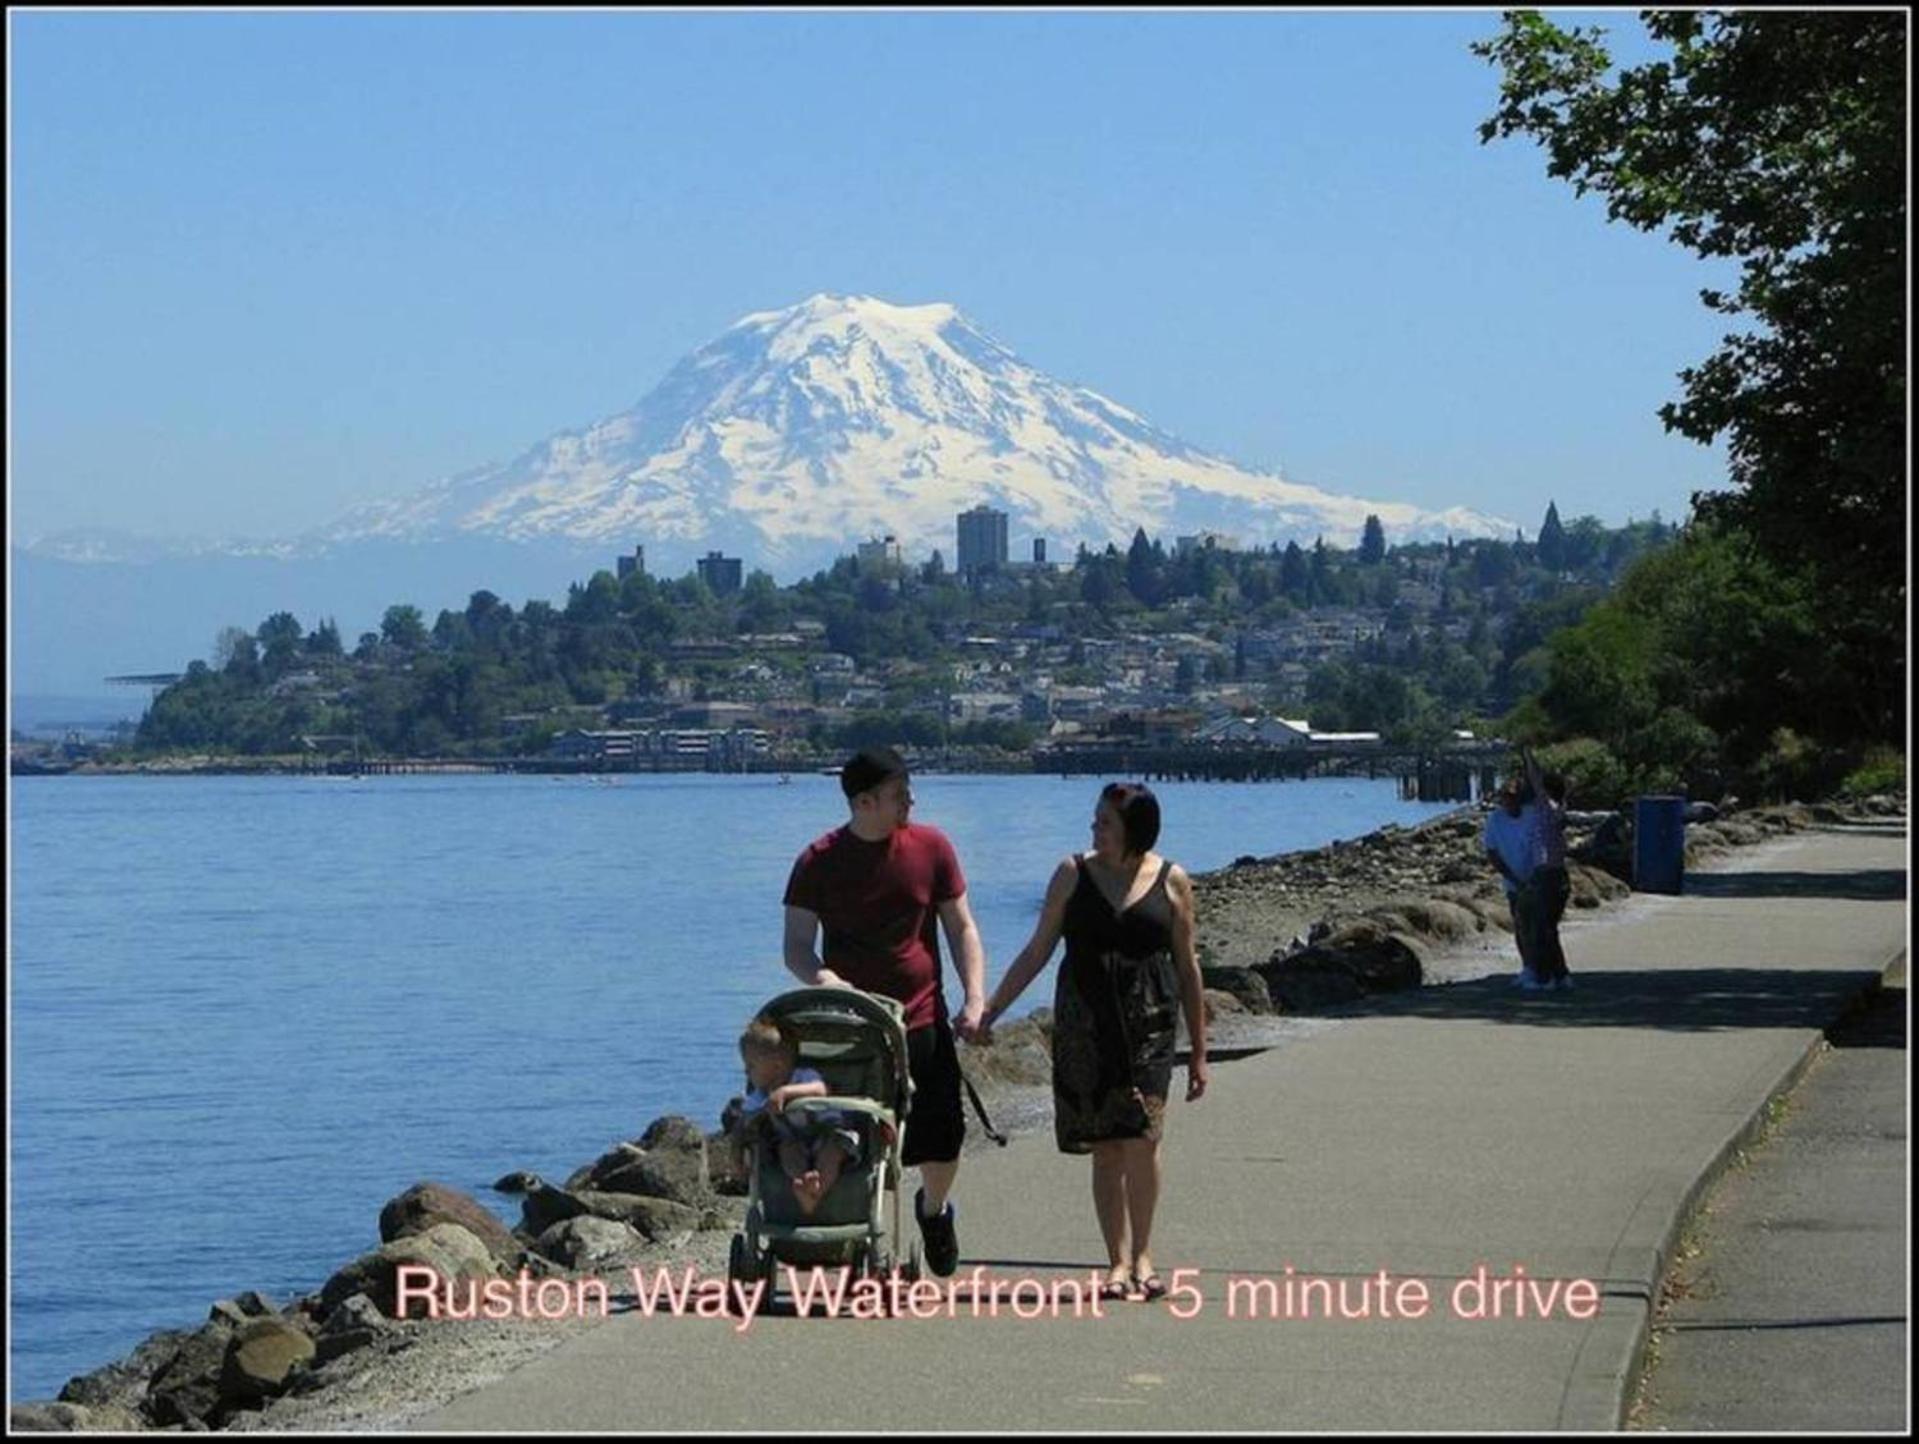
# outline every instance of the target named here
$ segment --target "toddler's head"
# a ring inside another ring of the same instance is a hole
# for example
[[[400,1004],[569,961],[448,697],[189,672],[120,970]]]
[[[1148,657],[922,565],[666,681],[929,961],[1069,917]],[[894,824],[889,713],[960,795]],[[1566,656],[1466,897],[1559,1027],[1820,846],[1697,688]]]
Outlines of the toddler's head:
[[[798,1050],[796,1042],[770,1018],[762,1014],[751,1022],[741,1036],[739,1046],[749,1081],[754,1088],[767,1091],[788,1082],[797,1064]]]

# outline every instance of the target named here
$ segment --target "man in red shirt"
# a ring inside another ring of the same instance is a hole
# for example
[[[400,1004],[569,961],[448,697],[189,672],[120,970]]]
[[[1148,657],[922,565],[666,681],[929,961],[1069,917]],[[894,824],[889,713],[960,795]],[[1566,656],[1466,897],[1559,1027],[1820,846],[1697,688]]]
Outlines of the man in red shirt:
[[[804,848],[795,864],[785,894],[784,961],[804,984],[847,984],[897,1000],[904,1007],[914,1096],[906,1121],[903,1162],[920,1167],[921,1185],[915,1207],[930,1272],[949,1277],[957,1266],[956,1210],[949,1200],[964,1131],[956,1037],[973,1041],[984,1009],[984,958],[980,938],[965,895],[966,883],[950,841],[937,829],[908,821],[913,799],[904,760],[889,747],[857,753],[841,771],[851,820]],[[964,988],[963,1009],[950,1023],[941,982],[938,932],[942,927]],[[824,947],[816,952],[814,939],[823,932]]]

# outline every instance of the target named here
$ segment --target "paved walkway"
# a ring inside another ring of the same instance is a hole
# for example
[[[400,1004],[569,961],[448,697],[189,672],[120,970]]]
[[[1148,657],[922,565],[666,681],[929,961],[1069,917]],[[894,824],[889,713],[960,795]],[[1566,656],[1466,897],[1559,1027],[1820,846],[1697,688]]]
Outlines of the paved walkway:
[[[1669,1430],[1870,1430],[1906,1433],[1910,1420],[1909,1281],[1898,1262],[1908,1257],[1907,994],[1903,958],[1879,990],[1837,1025],[1742,1166],[1729,1168],[1687,1230],[1690,1247],[1674,1269],[1675,1296],[1667,1306],[1633,1428]]]
[[[624,1314],[410,1425],[439,1430],[1148,1429],[1615,1429],[1666,1253],[1690,1198],[1807,1058],[1823,1027],[1902,950],[1908,919],[1903,831],[1802,833],[1735,854],[1725,871],[1692,877],[1687,897],[1632,899],[1621,918],[1567,933],[1575,992],[1525,996],[1492,979],[1398,994],[1309,1040],[1217,1068],[1208,1099],[1171,1108],[1156,1262],[1196,1270],[1197,1310],[1183,1320],[1167,1305],[1106,1304],[1104,1317],[972,1317],[964,1294],[956,1317],[879,1319],[759,1317],[742,1333],[728,1320]],[[1102,1260],[1083,1160],[1064,1158],[1040,1135],[965,1165],[960,1178],[962,1280],[978,1265],[1005,1283],[1083,1275]],[[1424,1318],[1247,1317],[1248,1283],[1293,1275],[1344,1280],[1351,1309],[1380,1272],[1426,1284],[1432,1305]],[[1600,1298],[1594,1318],[1528,1317],[1455,1318],[1452,1291],[1480,1267],[1544,1282],[1591,1279]]]

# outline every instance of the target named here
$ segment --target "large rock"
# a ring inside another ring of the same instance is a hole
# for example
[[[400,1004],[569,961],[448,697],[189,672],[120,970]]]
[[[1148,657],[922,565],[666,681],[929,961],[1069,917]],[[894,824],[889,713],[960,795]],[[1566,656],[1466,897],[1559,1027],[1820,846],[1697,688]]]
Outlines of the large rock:
[[[1201,968],[1203,987],[1233,995],[1250,1013],[1269,1014],[1273,1011],[1273,1002],[1264,978],[1251,967],[1217,966]]]
[[[222,1412],[221,1379],[226,1351],[233,1332],[222,1323],[210,1323],[183,1340],[171,1359],[154,1375],[150,1383],[146,1412],[158,1425],[218,1425]]]
[[[437,1224],[454,1224],[481,1240],[498,1263],[510,1265],[516,1260],[521,1246],[504,1223],[481,1203],[462,1191],[435,1182],[419,1182],[382,1207],[378,1222],[382,1242],[392,1242],[426,1232]]]
[[[397,1302],[397,1271],[403,1265],[430,1267],[438,1276],[437,1290],[452,1282],[464,1292],[465,1281],[483,1281],[498,1275],[492,1253],[480,1239],[462,1226],[441,1222],[418,1234],[394,1240],[345,1266],[328,1279],[321,1292],[321,1301],[328,1309],[356,1293],[364,1293],[388,1317],[399,1317]],[[415,1297],[409,1317],[426,1316],[426,1306]]]
[[[590,1268],[627,1258],[645,1246],[646,1238],[631,1225],[591,1215],[582,1215],[555,1224],[541,1235],[534,1246],[540,1254],[575,1269]]]
[[[132,1432],[144,1430],[146,1426],[136,1413],[118,1404],[83,1405],[59,1401],[47,1402],[27,1402],[10,1406],[9,1431],[30,1432]]]
[[[989,1044],[963,1047],[960,1056],[965,1073],[983,1093],[991,1093],[997,1089],[1041,1086],[1051,1082],[1050,1023],[1030,1015],[1011,1022],[995,1024]]]
[[[1324,941],[1297,953],[1275,957],[1257,968],[1281,1013],[1310,1012],[1324,1007],[1353,1002],[1370,994],[1419,986],[1424,977],[1419,954],[1411,939],[1362,921],[1337,930]]]
[[[745,1148],[737,1127],[721,1127],[708,1136],[709,1183],[716,1194],[729,1197],[743,1196],[748,1190]]]
[[[710,1195],[709,1172],[704,1135],[697,1138],[695,1147],[681,1140],[666,1146],[649,1149],[632,1143],[620,1143],[567,1181],[568,1191],[590,1190],[661,1198],[696,1208]]]
[[[233,1298],[218,1300],[209,1309],[209,1322],[222,1322],[232,1327],[241,1327],[254,1319],[274,1316],[279,1311],[262,1295],[252,1289]]]
[[[522,1216],[518,1231],[529,1239],[535,1238],[556,1222],[588,1212],[587,1207],[569,1190],[548,1184],[535,1173],[520,1171],[505,1176],[493,1185],[495,1190],[521,1196]]]
[[[283,1392],[292,1369],[316,1358],[316,1343],[303,1331],[279,1319],[261,1318],[250,1322],[232,1334],[224,1359],[221,1380],[222,1397],[228,1404],[249,1405],[258,1404]]]
[[[1629,896],[1632,891],[1628,885],[1607,871],[1575,862],[1568,862],[1568,879],[1570,887],[1569,905],[1576,908],[1589,909]]]
[[[1233,1015],[1245,1016],[1250,1010],[1239,997],[1221,990],[1208,988],[1202,990],[1202,1006],[1205,1023],[1210,1027],[1224,1016]]]
[[[152,1334],[124,1359],[69,1379],[58,1394],[58,1401],[90,1407],[113,1406],[136,1412],[142,1409],[149,1397],[150,1382],[178,1353],[192,1335],[184,1331],[162,1330]]]
[[[584,1189],[574,1191],[573,1195],[584,1207],[586,1212],[600,1218],[626,1223],[639,1231],[650,1241],[666,1241],[691,1231],[697,1231],[702,1225],[703,1209],[660,1197]]]
[[[356,1293],[342,1300],[329,1314],[316,1339],[315,1364],[324,1365],[341,1356],[397,1334],[401,1327],[388,1317],[364,1294]]]

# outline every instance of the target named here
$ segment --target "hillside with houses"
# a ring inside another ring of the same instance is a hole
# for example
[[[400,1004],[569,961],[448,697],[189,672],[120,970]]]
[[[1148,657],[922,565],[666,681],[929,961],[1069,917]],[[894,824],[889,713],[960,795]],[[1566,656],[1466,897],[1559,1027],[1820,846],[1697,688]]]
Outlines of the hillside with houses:
[[[192,664],[158,696],[138,732],[138,755],[190,752],[327,759],[380,757],[513,758],[640,769],[794,767],[879,740],[977,764],[1113,737],[1279,748],[1377,741],[1436,747],[1510,710],[1536,681],[1541,643],[1607,593],[1620,570],[1671,541],[1674,529],[1655,520],[1611,530],[1586,517],[1564,527],[1551,511],[1536,538],[1390,546],[1375,519],[1357,548],[1246,547],[1218,534],[1134,541],[1058,562],[1012,559],[977,531],[977,513],[961,516],[957,566],[938,553],[917,562],[884,537],[857,544],[831,568],[789,587],[716,552],[679,579],[650,576],[640,548],[572,587],[562,606],[533,598],[517,608],[487,590],[430,622],[402,601],[349,649],[328,620],[308,629],[287,612],[222,633],[218,656]]]

